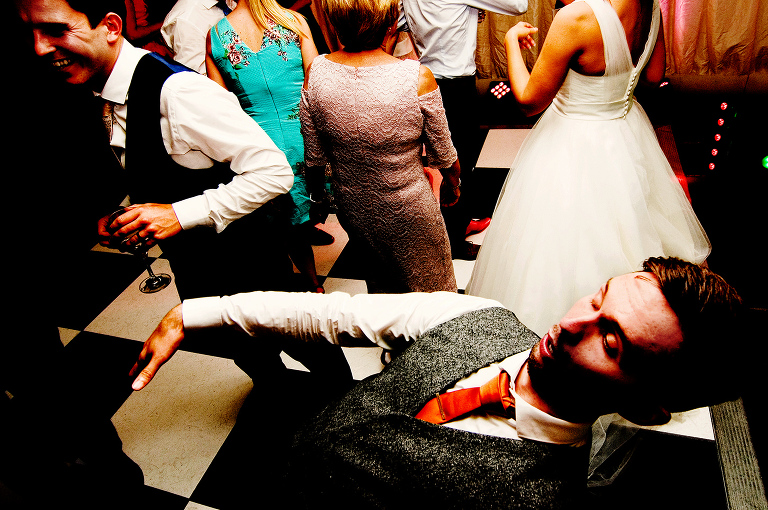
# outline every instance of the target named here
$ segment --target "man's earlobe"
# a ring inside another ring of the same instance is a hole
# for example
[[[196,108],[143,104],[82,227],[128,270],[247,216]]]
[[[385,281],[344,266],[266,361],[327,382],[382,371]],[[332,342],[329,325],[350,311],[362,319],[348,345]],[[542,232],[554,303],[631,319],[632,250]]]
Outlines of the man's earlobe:
[[[626,419],[638,425],[644,426],[663,425],[670,421],[671,415],[666,409],[660,406],[649,406],[636,408],[620,410],[618,414],[619,414]]]
[[[109,12],[102,20],[101,24],[105,26],[108,32],[107,39],[108,37],[108,42],[116,42],[120,38],[122,31],[122,26],[123,22],[119,15],[115,13]]]

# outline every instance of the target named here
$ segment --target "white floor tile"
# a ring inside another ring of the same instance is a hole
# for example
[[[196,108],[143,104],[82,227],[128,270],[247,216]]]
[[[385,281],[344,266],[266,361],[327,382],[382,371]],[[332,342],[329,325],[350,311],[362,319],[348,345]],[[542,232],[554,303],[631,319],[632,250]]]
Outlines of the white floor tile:
[[[324,224],[319,225],[319,228],[334,236],[334,243],[326,246],[313,246],[313,250],[315,255],[315,264],[318,275],[326,276],[329,272],[343,249],[346,245],[349,239],[347,234],[341,227],[335,214],[331,214],[326,220]]]
[[[382,349],[377,347],[342,347],[343,351],[351,368],[354,379],[359,380],[379,372],[385,367],[381,362]]]
[[[206,506],[198,503],[192,502],[187,502],[189,503],[185,506],[185,510],[218,510],[211,507]]]
[[[60,338],[64,346],[68,345],[71,340],[80,332],[78,331],[60,327],[58,329]]]
[[[453,259],[453,265],[457,286],[460,289],[466,289],[474,267],[474,261],[459,259]]]
[[[147,485],[185,497],[190,496],[234,425],[239,409],[252,388],[252,380],[230,360],[183,351],[179,351],[161,369],[146,388],[131,395],[112,418],[123,443],[124,450],[142,469]]]
[[[367,294],[367,286],[365,281],[339,278],[327,278],[324,283],[324,288],[327,294],[334,292],[344,292],[351,295],[362,294]]]
[[[144,294],[139,291],[139,285],[149,274],[144,272],[90,324],[84,329],[87,331],[136,340],[144,342],[169,310],[181,302],[174,281],[167,288],[152,294]],[[165,259],[156,259],[152,265],[154,273],[171,273],[169,262]]]
[[[475,169],[490,168],[510,168],[518,152],[520,147],[530,131],[530,129],[491,129],[488,133],[476,165]]]

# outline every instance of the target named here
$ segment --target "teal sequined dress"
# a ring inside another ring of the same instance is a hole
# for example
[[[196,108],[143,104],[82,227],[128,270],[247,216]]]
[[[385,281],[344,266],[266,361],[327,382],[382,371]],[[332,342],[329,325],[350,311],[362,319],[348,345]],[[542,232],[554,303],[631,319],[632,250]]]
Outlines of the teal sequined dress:
[[[308,221],[310,203],[304,173],[304,144],[300,129],[299,109],[304,73],[299,35],[272,21],[265,30],[261,47],[255,52],[242,42],[239,36],[227,19],[223,19],[211,29],[211,53],[228,89],[236,95],[244,111],[255,120],[285,154],[294,172],[294,183],[290,193],[295,206],[290,218],[292,224],[297,225]]]

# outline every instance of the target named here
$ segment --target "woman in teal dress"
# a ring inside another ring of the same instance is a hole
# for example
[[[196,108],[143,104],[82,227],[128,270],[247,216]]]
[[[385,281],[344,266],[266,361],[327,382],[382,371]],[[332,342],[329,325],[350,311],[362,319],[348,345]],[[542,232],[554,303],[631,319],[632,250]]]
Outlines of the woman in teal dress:
[[[294,263],[304,275],[310,279],[313,291],[324,292],[317,277],[311,239],[323,234],[327,238],[314,244],[328,244],[333,241],[332,236],[315,228],[315,221],[310,221],[310,199],[304,167],[304,144],[300,129],[299,107],[305,71],[317,52],[305,19],[296,12],[283,8],[273,0],[240,0],[235,9],[211,29],[208,36],[206,56],[207,76],[237,95],[242,107],[285,153],[294,173],[294,183],[290,193],[294,203],[289,215],[293,229],[289,236],[289,253]],[[319,192],[324,189],[324,176],[318,176]]]

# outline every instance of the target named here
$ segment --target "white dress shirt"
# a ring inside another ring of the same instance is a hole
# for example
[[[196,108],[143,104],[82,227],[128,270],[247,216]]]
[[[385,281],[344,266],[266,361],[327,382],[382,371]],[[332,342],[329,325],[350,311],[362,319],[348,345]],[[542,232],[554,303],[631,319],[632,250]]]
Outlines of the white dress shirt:
[[[478,9],[486,10],[502,14],[513,15],[523,14],[528,9],[528,0],[400,0],[400,16],[397,29],[408,30],[412,33],[421,64],[429,68],[436,78],[454,78],[475,75],[475,52],[477,43]]]
[[[205,61],[206,38],[210,28],[224,17],[224,13],[221,8],[217,6],[217,0],[178,0],[166,16],[161,29],[162,36],[167,46],[173,51],[175,60],[204,75],[206,74]],[[227,3],[231,10],[236,6],[236,2],[228,0]]]
[[[232,181],[193,197],[171,204],[183,229],[199,226],[213,226],[219,233],[231,222],[253,211],[271,199],[290,190],[293,182],[293,174],[285,155],[251,117],[244,112],[235,96],[211,80],[194,72],[179,72],[168,78],[161,91],[161,131],[166,150],[176,163],[191,169],[209,169],[216,161],[229,163],[234,175]],[[111,144],[125,167],[126,130],[129,86],[138,61],[149,52],[123,41],[119,57],[102,91],[95,93],[116,104]]]
[[[483,298],[446,292],[394,294],[361,294],[352,296],[338,291],[328,295],[312,293],[251,292],[227,297],[212,297],[185,300],[182,305],[182,317],[185,330],[228,325],[239,328],[255,337],[261,332],[281,332],[306,341],[321,339],[340,345],[357,346],[374,344],[387,349],[403,348],[426,331],[440,324],[472,311],[501,306],[498,302]],[[446,426],[477,433],[515,439],[523,438],[558,444],[582,445],[588,439],[591,425],[570,423],[547,414],[526,402],[514,392],[514,382],[528,356],[529,351],[525,351],[483,368],[459,381],[453,389],[480,386],[497,375],[502,368],[510,374],[510,388],[516,400],[516,418],[509,419],[495,415],[477,414],[449,422]]]

